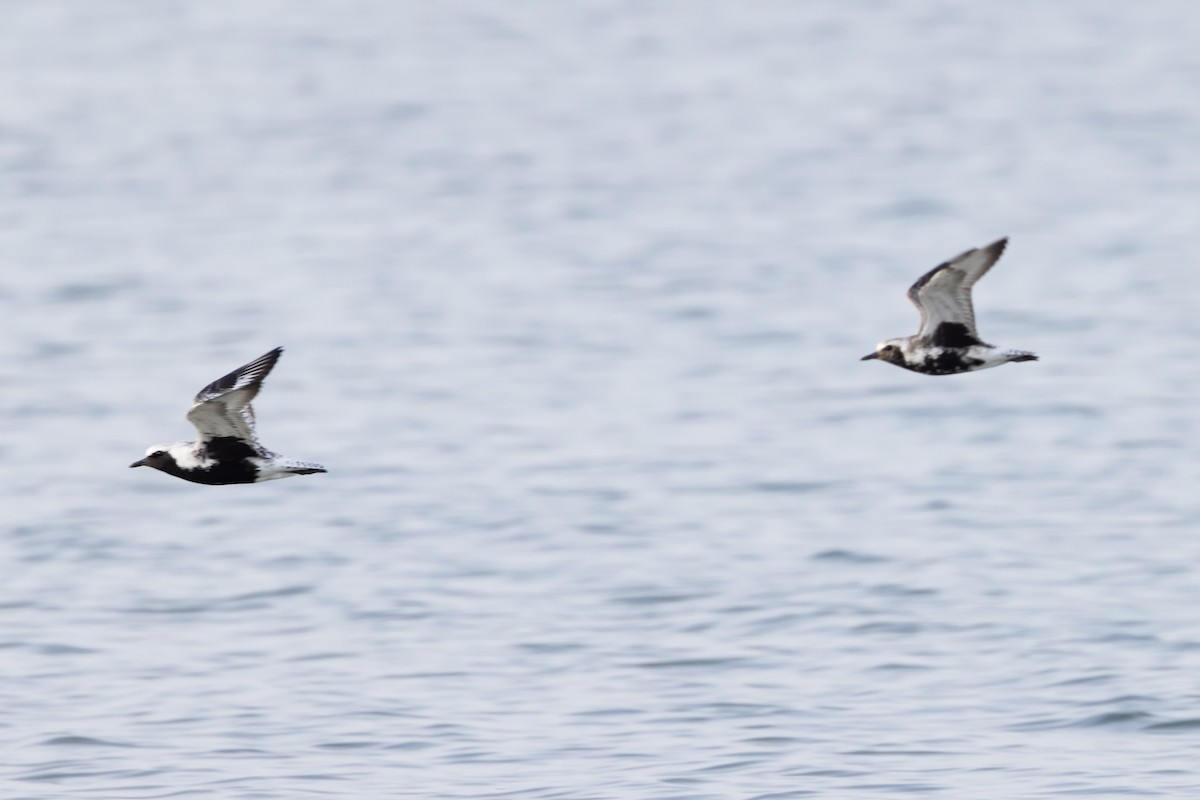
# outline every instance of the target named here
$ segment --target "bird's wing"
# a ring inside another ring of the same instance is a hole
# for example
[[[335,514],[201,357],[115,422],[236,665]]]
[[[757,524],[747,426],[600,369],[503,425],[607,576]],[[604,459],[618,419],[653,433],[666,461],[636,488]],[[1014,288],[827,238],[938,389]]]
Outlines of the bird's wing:
[[[908,291],[908,297],[921,313],[921,325],[918,335],[939,346],[966,346],[980,343],[975,321],[971,292],[972,287],[998,260],[1006,247],[1007,239],[1001,239],[982,248],[971,249],[934,268],[917,280]]]
[[[257,441],[255,433],[255,420],[253,410],[250,404],[260,389],[263,381],[282,354],[282,347],[277,347],[259,358],[237,369],[208,385],[197,394],[186,417],[198,429],[201,444],[205,444],[217,437],[233,437],[246,443],[260,453],[266,452]]]

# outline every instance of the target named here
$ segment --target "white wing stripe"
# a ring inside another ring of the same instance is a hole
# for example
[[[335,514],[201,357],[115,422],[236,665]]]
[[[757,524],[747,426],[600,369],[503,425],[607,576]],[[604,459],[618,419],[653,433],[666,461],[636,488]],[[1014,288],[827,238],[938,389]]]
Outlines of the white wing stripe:
[[[1005,249],[1008,239],[1001,239],[983,248],[969,250],[935,268],[924,275],[909,289],[908,297],[921,313],[921,325],[917,336],[931,338],[940,325],[947,322],[964,325],[971,337],[978,338],[971,294],[972,287],[997,261]]]
[[[233,437],[245,442],[262,454],[268,454],[257,441],[255,430],[255,417],[250,403],[257,394],[264,379],[268,375],[282,353],[282,348],[276,348],[263,356],[209,384],[197,394],[194,403],[186,416],[199,432],[201,445],[217,437]]]

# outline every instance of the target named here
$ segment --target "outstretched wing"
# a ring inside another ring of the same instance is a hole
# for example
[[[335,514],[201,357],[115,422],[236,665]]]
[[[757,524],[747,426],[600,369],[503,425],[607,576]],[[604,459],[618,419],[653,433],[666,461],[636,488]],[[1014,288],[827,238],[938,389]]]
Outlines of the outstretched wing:
[[[971,293],[972,286],[997,262],[1008,243],[1005,237],[984,247],[969,250],[934,268],[917,280],[908,291],[908,297],[921,313],[921,325],[918,335],[936,346],[963,347],[981,343],[976,326]]]
[[[255,420],[253,410],[250,404],[260,389],[263,382],[283,352],[283,347],[277,347],[259,358],[237,369],[208,385],[197,394],[187,415],[188,420],[198,429],[201,444],[207,444],[215,438],[233,437],[249,445],[257,452],[265,454],[265,450],[258,444],[255,433]]]

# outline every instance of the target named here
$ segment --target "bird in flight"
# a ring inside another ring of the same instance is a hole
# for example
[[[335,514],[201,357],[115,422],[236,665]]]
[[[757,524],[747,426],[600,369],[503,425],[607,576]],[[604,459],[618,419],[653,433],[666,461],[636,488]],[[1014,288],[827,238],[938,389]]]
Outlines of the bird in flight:
[[[921,324],[917,335],[889,339],[879,343],[874,352],[860,360],[882,360],[915,372],[931,375],[946,375],[980,370],[1011,362],[1036,361],[1039,356],[1027,351],[999,349],[980,340],[976,326],[971,291],[975,283],[993,266],[1003,253],[1007,243],[1006,237],[984,247],[969,250],[929,271],[914,283],[908,292],[908,297],[921,313]]]
[[[255,432],[255,417],[250,404],[282,353],[283,347],[278,347],[206,386],[196,396],[186,416],[200,434],[197,441],[150,446],[143,458],[133,463],[130,467],[148,466],[191,482],[213,485],[261,482],[290,476],[327,472],[322,465],[285,458],[266,449],[258,442]]]

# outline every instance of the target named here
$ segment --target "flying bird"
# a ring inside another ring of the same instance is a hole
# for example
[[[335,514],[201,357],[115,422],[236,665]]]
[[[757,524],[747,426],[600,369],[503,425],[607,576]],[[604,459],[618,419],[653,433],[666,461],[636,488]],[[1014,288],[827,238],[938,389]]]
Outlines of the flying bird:
[[[981,340],[976,327],[971,291],[973,286],[999,259],[1008,243],[1005,237],[984,247],[969,250],[936,267],[917,280],[908,291],[908,297],[921,313],[921,324],[917,335],[888,339],[878,344],[874,352],[863,357],[863,361],[879,359],[916,372],[931,375],[946,375],[980,370],[1011,362],[1036,361],[1039,357],[1030,351],[1002,350]]]
[[[186,418],[198,429],[198,441],[156,445],[147,450],[145,457],[133,463],[130,467],[148,466],[191,482],[213,485],[261,482],[290,476],[327,472],[322,465],[289,459],[269,451],[258,442],[255,432],[255,417],[250,403],[258,393],[264,380],[281,356],[284,348],[278,347],[206,386],[195,397]]]

